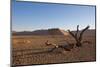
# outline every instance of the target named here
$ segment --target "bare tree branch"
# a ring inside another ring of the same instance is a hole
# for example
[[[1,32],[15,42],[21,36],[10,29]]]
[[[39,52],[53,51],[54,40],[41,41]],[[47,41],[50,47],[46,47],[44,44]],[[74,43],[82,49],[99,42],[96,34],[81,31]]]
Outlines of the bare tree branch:
[[[69,29],[68,31],[71,36],[76,40],[76,46],[78,47],[82,46],[82,41],[81,43],[83,35],[83,33],[91,26],[88,26],[81,31],[79,35],[79,36],[78,38],[79,29],[79,25],[77,25],[77,30],[75,34],[73,34]]]
[[[75,36],[69,29],[68,31],[71,35],[72,36],[75,38]]]
[[[83,33],[91,26],[88,26],[82,30],[79,37],[79,41],[83,40],[82,39]]]
[[[79,30],[79,25],[77,25],[77,30],[75,34],[76,39],[77,38]]]

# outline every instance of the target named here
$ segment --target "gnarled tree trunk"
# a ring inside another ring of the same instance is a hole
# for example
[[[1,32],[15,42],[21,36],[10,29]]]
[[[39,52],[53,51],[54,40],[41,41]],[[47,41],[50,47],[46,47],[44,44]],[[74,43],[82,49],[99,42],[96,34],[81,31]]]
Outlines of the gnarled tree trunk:
[[[88,26],[81,31],[80,32],[79,34],[79,25],[77,25],[77,30],[75,34],[73,34],[69,29],[68,31],[70,35],[74,38],[76,42],[76,46],[79,47],[83,46],[82,45],[82,40],[84,32],[91,26]]]

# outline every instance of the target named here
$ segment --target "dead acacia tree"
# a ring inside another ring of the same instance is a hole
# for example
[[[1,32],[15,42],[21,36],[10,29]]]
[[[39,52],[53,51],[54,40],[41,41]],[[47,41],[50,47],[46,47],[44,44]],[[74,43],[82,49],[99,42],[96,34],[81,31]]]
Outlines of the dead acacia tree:
[[[77,25],[77,30],[75,34],[73,33],[69,30],[68,31],[70,35],[74,38],[76,42],[76,46],[79,47],[83,46],[82,45],[82,41],[84,32],[91,26],[88,26],[81,31],[80,32],[79,34],[79,25]]]

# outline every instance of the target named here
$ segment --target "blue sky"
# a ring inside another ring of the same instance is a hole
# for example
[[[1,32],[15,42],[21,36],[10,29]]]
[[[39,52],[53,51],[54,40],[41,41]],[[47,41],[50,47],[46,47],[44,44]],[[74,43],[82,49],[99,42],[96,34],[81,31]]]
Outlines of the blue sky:
[[[81,29],[87,26],[88,25],[90,25],[90,28],[93,29],[95,28],[95,6],[85,6],[73,5],[65,4],[67,5],[61,4],[53,4],[43,3],[29,2],[25,2],[13,1],[12,4],[12,30],[17,31],[30,31],[42,29],[54,28],[58,28],[66,30],[68,29],[72,30],[76,30],[76,26],[79,25],[80,25],[80,29]]]

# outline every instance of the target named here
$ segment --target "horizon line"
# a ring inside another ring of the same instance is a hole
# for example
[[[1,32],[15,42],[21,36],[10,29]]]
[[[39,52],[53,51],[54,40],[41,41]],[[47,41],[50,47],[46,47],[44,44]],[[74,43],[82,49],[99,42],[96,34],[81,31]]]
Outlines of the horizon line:
[[[30,30],[20,30],[22,31],[14,30],[10,30],[13,32],[31,32],[40,30],[44,30],[57,29],[66,31],[71,29],[63,30],[65,29],[55,28],[49,28],[47,29],[42,29]],[[95,30],[95,28],[90,28],[87,30]],[[70,30],[73,31],[77,31],[75,30]],[[80,30],[82,30],[81,28]]]

